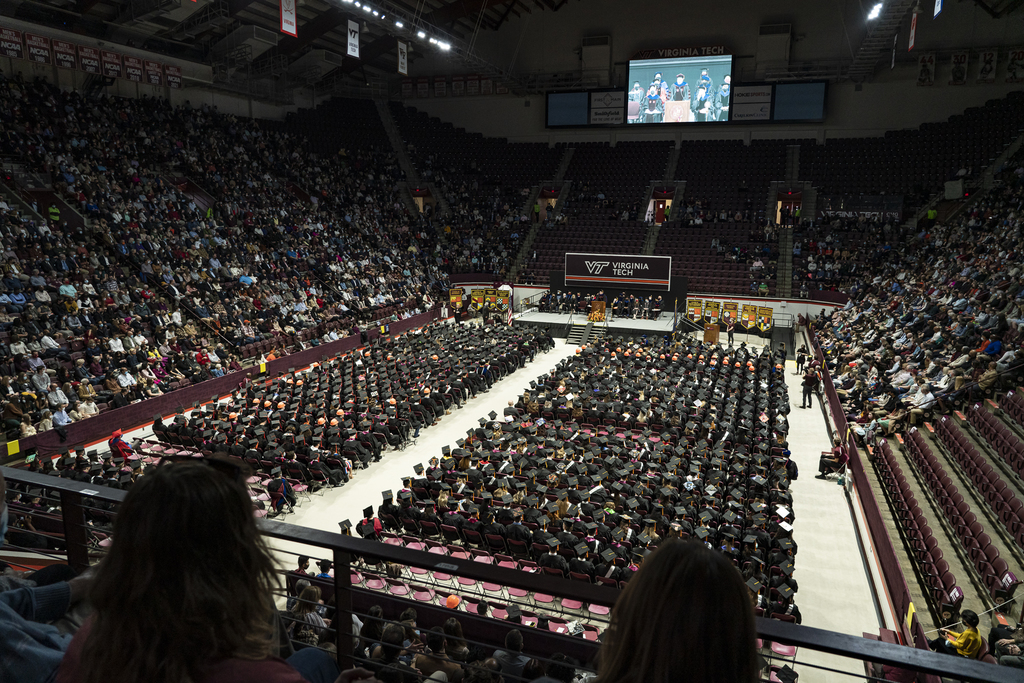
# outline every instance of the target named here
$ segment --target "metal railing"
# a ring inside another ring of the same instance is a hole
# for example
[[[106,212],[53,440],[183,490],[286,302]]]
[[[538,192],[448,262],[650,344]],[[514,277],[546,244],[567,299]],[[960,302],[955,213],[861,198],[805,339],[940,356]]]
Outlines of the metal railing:
[[[522,627],[526,654],[543,660],[557,652],[571,657],[579,671],[592,671],[599,648],[598,635],[608,624],[619,591],[614,587],[558,578],[539,572],[529,561],[509,562],[507,556],[452,546],[418,536],[385,535],[383,543],[264,519],[258,524],[270,543],[281,567],[294,567],[297,555],[331,560],[334,567],[331,579],[318,579],[281,569],[282,585],[291,592],[301,577],[324,590],[324,607],[332,617],[329,629],[319,642],[320,648],[334,644],[342,668],[365,661],[364,642],[354,630],[352,617],[398,623],[410,607],[415,610],[417,627],[424,631],[454,616],[462,623],[467,642],[485,648],[499,649],[509,628]],[[110,536],[117,505],[124,500],[126,492],[13,468],[2,468],[10,495],[38,496],[43,506],[30,508],[22,502],[11,504],[12,531],[47,542],[44,549],[9,543],[0,554],[12,565],[24,568],[59,561],[81,571],[99,559]],[[925,649],[905,646],[758,617],[757,634],[763,641],[764,675],[783,667],[829,671],[861,680],[882,680],[882,666],[913,671],[921,683],[936,681],[939,676],[948,680],[1020,683],[1017,670],[935,653]],[[463,605],[490,602],[490,616],[447,607],[447,597],[459,595]],[[523,614],[517,624],[499,618],[515,603]],[[795,646],[798,651],[787,656],[778,654],[772,644]],[[34,532],[17,525],[24,517],[35,519]],[[280,607],[287,596],[283,592],[275,596]],[[372,608],[380,606],[383,616],[373,617]],[[281,614],[285,623],[293,620],[288,611]]]

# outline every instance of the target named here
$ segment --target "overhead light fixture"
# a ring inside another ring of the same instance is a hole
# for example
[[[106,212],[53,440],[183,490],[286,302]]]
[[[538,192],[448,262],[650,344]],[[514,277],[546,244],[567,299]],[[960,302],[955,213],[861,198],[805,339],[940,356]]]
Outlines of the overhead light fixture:
[[[361,7],[361,3],[357,1],[354,3],[357,8],[360,7]]]
[[[417,37],[421,39],[426,38],[426,33],[422,31],[418,31],[417,33]]]
[[[451,47],[449,43],[445,42],[438,41],[437,44],[439,48],[443,51],[448,51]]]
[[[395,21],[395,26],[398,28],[403,28],[404,26],[403,22],[399,21]]]
[[[868,21],[876,19],[880,16],[881,11],[883,7],[883,3],[877,3],[871,10],[867,17]]]
[[[373,10],[372,13],[375,17],[379,16],[379,14],[377,10]]]
[[[438,41],[434,38],[432,37],[430,38],[429,39],[429,43],[433,44],[437,44]]]
[[[368,13],[372,11],[372,8],[368,5],[363,5],[363,10]]]

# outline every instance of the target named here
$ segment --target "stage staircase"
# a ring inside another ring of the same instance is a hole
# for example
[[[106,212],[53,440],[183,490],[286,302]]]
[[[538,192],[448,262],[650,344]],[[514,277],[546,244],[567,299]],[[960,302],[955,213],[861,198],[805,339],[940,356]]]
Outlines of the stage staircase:
[[[587,343],[593,328],[593,323],[589,322],[583,324],[573,324],[567,336],[566,341],[566,345],[574,345],[578,347]]]

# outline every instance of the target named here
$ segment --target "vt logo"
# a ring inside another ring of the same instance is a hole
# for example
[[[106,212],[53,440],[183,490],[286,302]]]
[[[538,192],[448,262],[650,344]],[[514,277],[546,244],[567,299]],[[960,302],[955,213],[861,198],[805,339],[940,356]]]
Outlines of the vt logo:
[[[587,269],[590,274],[600,274],[604,267],[608,266],[610,262],[602,261],[585,261],[585,265]]]
[[[349,34],[351,38],[357,38],[358,36],[358,30],[353,29],[349,29]]]

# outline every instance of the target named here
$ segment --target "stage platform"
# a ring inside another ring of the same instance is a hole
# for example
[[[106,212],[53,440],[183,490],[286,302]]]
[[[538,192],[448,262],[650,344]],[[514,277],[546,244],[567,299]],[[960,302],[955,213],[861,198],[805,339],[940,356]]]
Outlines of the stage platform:
[[[663,336],[672,334],[672,313],[662,313],[658,320],[647,320],[627,318],[612,318],[605,327],[605,323],[594,323],[594,332],[607,329],[606,335],[641,336]],[[512,324],[534,325],[548,329],[554,338],[567,338],[573,325],[586,325],[588,321],[585,314],[576,314],[542,313],[533,309],[516,316]],[[767,342],[760,335],[744,333],[737,331],[735,335],[735,343],[745,342],[749,345],[761,346]],[[702,331],[680,315],[678,330],[680,334],[692,334],[699,339],[703,337]],[[722,332],[721,341],[725,346],[727,336]]]
[[[665,335],[672,333],[672,313],[662,313],[657,320],[649,320],[626,318],[614,318],[608,321],[607,326],[609,333],[620,334],[632,333]],[[571,325],[587,325],[587,315],[582,313],[573,315],[557,313],[544,313],[532,310],[516,318],[515,322],[526,324],[552,327],[552,333],[555,327],[566,328]],[[605,322],[594,323],[594,328],[605,328]],[[553,336],[565,336],[565,334],[553,334]]]

